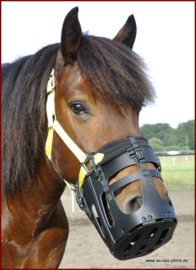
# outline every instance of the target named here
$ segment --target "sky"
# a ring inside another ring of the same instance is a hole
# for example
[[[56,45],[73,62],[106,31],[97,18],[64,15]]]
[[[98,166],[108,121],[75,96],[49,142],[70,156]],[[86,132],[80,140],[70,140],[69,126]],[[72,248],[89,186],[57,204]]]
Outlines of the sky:
[[[154,105],[148,106],[142,109],[139,120],[139,125],[162,123],[168,123],[171,127],[176,128],[179,124],[195,118],[195,87],[194,80],[195,38],[194,1],[182,1],[176,2],[168,1],[148,1],[144,2],[140,1],[82,1],[78,2],[74,1],[9,1],[1,1],[1,57],[2,63],[11,62],[19,57],[34,53],[43,47],[49,44],[60,42],[61,30],[64,19],[67,13],[75,6],[79,6],[79,18],[83,32],[88,32],[89,35],[101,36],[109,38],[113,38],[124,24],[130,14],[134,14],[137,25],[137,35],[133,50],[144,59],[149,69],[148,74],[155,88],[157,97]]]

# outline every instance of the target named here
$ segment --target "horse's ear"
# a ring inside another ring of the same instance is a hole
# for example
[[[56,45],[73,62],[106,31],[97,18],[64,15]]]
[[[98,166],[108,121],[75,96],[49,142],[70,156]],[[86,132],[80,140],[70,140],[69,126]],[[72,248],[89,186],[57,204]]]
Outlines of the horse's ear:
[[[62,29],[61,38],[60,51],[58,54],[57,61],[59,65],[65,64],[71,61],[75,60],[77,51],[82,37],[82,33],[80,24],[78,18],[78,7],[75,7],[69,12],[65,18]],[[61,62],[63,61],[64,63]]]
[[[136,24],[135,19],[133,15],[129,16],[126,22],[115,37],[114,40],[115,40],[124,44],[132,48],[136,37]]]

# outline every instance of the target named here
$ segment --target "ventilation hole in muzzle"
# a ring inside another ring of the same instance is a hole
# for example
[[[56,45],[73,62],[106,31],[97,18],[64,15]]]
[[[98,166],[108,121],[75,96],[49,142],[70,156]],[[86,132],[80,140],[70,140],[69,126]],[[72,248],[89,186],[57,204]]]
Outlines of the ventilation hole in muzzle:
[[[118,205],[118,206],[123,213],[128,214],[135,212],[142,206],[143,202],[143,197],[141,184],[139,179],[136,179],[136,180],[118,189],[114,192],[114,196]]]
[[[115,223],[112,213],[110,209],[110,206],[107,198],[105,194],[106,193],[103,193],[102,198],[103,204],[105,211],[108,221],[108,222],[110,226],[114,226],[115,224]]]
[[[164,220],[161,218],[157,219],[156,218],[156,222],[162,222]]]
[[[147,238],[148,239],[152,239],[157,231],[158,229],[159,228],[154,228],[150,233]]]
[[[132,240],[131,241],[125,249],[124,252],[126,257],[128,254],[129,254],[131,249],[139,239],[141,235],[142,234],[139,234]]]
[[[105,235],[103,227],[101,224],[97,211],[95,205],[92,205],[92,213],[93,213],[96,224],[99,229],[99,230],[102,234],[103,238],[105,238]]]
[[[99,222],[99,219],[97,211],[94,204],[93,206],[92,204],[92,210],[95,220],[96,218]]]
[[[135,173],[140,170],[139,167],[140,166],[134,165],[130,166],[129,166],[119,171],[114,175],[110,178],[108,182],[109,184],[110,185],[114,183],[120,179],[122,179],[122,178],[127,176],[133,173]]]
[[[169,205],[172,206],[173,206],[172,202],[169,197],[168,195]]]
[[[156,244],[157,245],[161,244],[164,240],[168,232],[171,228],[164,230],[161,235]]]
[[[135,255],[136,255],[136,256],[141,254],[145,248],[147,246],[145,245],[141,246],[140,248]]]
[[[172,203],[167,193],[165,188],[164,183],[161,179],[154,177],[153,178],[156,190],[158,193],[161,199],[167,203],[168,205],[172,206]]]

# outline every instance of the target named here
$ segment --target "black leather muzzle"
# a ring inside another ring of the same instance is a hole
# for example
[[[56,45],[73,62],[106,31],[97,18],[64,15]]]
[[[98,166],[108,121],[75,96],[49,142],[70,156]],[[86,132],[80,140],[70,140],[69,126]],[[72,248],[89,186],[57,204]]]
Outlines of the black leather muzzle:
[[[142,136],[136,136],[110,142],[99,149],[96,153],[92,153],[88,155],[88,160],[91,165],[91,169],[89,174],[85,179],[84,183],[80,191],[77,188],[77,201],[81,209],[85,211],[89,218],[93,223],[114,257],[123,260],[131,259],[150,254],[152,252],[166,243],[171,239],[177,223],[175,212],[170,199],[166,202],[161,198],[156,188],[152,177],[162,178],[160,173],[161,167],[159,160],[145,138]],[[125,213],[119,208],[115,195],[117,191],[139,179],[142,190],[142,205],[135,212]],[[140,169],[136,172],[128,175],[109,185],[109,180],[115,177],[115,175],[124,169],[133,165],[137,165]],[[98,152],[104,153],[104,159],[97,165],[95,165],[93,157]],[[148,170],[146,166],[147,162],[153,163],[157,170]]]

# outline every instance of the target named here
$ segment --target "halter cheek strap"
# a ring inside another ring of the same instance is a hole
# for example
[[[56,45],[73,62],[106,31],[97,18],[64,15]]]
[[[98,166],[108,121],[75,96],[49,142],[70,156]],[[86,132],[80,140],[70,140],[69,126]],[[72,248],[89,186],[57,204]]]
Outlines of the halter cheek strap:
[[[53,136],[54,130],[56,131],[59,136],[76,157],[79,161],[81,164],[81,168],[79,174],[78,183],[79,181],[79,190],[80,190],[84,182],[85,177],[86,177],[89,172],[85,165],[88,159],[88,155],[83,152],[74,142],[68,135],[58,121],[56,116],[55,107],[55,82],[54,69],[52,69],[47,85],[47,96],[46,109],[48,124],[48,134],[45,147],[45,151],[50,161],[51,161],[52,155],[52,150]],[[99,153],[97,153],[94,157],[95,164],[98,164],[103,159],[104,155],[105,154]],[[68,186],[70,186],[68,182],[64,180]]]

